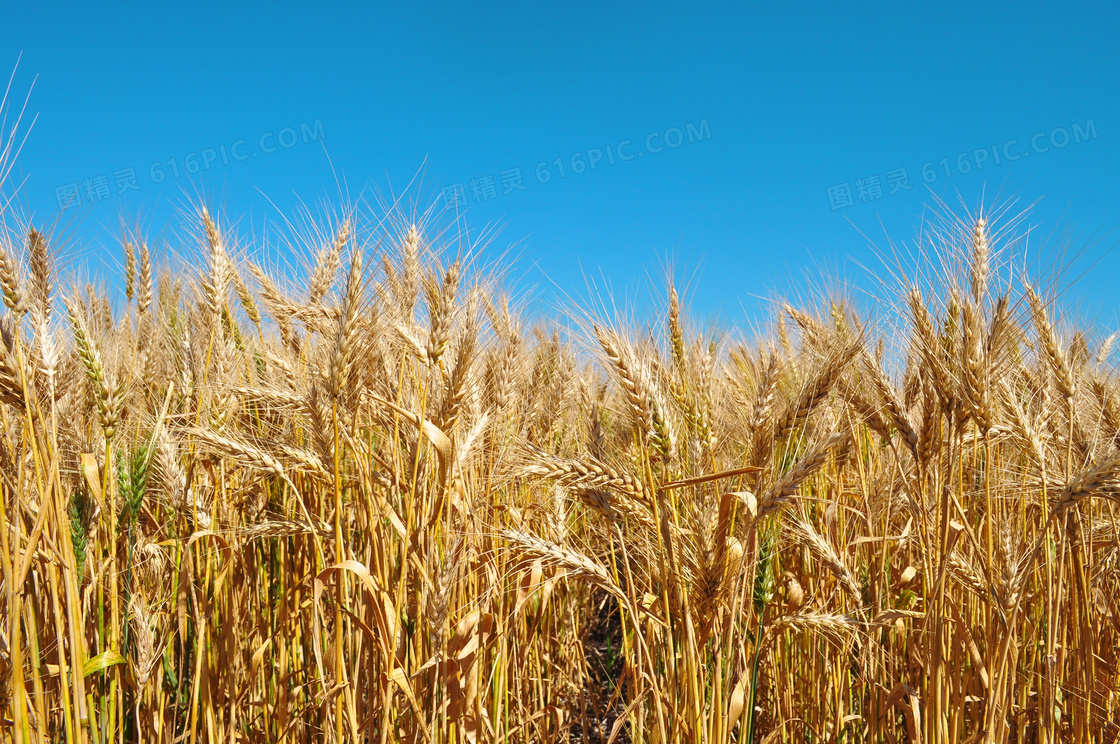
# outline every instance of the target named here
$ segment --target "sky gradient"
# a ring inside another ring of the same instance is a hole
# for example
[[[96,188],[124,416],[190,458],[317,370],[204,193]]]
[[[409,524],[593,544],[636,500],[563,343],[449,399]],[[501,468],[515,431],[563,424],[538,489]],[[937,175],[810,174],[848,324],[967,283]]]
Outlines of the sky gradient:
[[[114,261],[120,220],[143,223],[151,235],[178,231],[178,207],[201,194],[239,220],[238,231],[248,234],[306,204],[411,187],[421,202],[445,202],[458,188],[467,222],[479,230],[498,225],[493,252],[514,246],[520,280],[547,295],[584,293],[589,280],[621,297],[649,292],[671,262],[699,315],[745,324],[759,312],[759,298],[794,288],[823,271],[867,285],[865,270],[881,266],[869,243],[910,243],[927,207],[942,199],[955,209],[1018,199],[1014,212],[1033,204],[1031,248],[1085,247],[1084,275],[1073,288],[1084,316],[1108,326],[1117,326],[1120,219],[1120,64],[1115,5],[980,7],[970,4],[825,4],[779,7],[631,5],[330,4],[276,3],[266,8],[210,3],[122,3],[108,8],[37,1],[6,8],[0,67],[10,71],[22,53],[10,103],[20,104],[36,76],[24,123],[37,116],[9,186],[22,183],[12,209],[42,225],[58,221],[60,198],[81,198],[60,217],[84,262]]]

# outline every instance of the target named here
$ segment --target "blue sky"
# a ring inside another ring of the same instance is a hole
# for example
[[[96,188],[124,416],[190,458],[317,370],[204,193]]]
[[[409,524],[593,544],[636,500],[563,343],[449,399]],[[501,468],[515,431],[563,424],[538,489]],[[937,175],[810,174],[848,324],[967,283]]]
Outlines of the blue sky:
[[[61,215],[83,261],[114,260],[119,221],[142,221],[153,235],[178,229],[177,207],[201,192],[239,221],[246,234],[307,204],[370,190],[403,189],[420,173],[415,192],[424,202],[461,183],[467,221],[477,229],[500,225],[494,253],[514,244],[522,284],[538,286],[542,295],[584,292],[588,279],[623,296],[646,292],[672,261],[699,314],[742,325],[758,312],[760,297],[798,286],[823,269],[867,285],[863,267],[880,265],[867,240],[911,242],[926,207],[939,199],[976,208],[983,194],[1035,204],[1027,223],[1037,226],[1031,246],[1058,248],[1064,234],[1097,263],[1073,290],[1090,319],[1116,326],[1120,225],[1120,62],[1115,5],[980,7],[972,3],[743,6],[554,4],[299,4],[124,3],[106,6],[34,2],[6,8],[0,67],[9,70],[23,53],[13,88],[17,104],[37,75],[28,110],[38,117],[19,159],[17,211],[45,224],[59,219],[58,196],[74,183],[84,202]]]

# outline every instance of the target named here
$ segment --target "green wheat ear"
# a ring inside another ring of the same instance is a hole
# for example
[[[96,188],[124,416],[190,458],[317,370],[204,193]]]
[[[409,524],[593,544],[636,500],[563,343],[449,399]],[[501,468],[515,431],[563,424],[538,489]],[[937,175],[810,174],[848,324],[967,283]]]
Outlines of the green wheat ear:
[[[760,541],[758,563],[753,588],[753,602],[755,613],[761,615],[772,598],[774,585],[772,566],[772,561],[774,552],[773,545],[774,540],[772,531],[769,530],[760,534]]]
[[[151,459],[148,445],[139,445],[128,454],[118,453],[117,459],[118,485],[122,501],[121,512],[119,516],[120,522],[134,521],[139,513],[147,483],[150,467]]]
[[[68,507],[68,512],[70,523],[71,538],[77,569],[78,577],[82,576],[85,562],[87,557],[88,539],[88,530],[86,517],[87,503],[86,493],[84,489],[76,489],[72,495]]]

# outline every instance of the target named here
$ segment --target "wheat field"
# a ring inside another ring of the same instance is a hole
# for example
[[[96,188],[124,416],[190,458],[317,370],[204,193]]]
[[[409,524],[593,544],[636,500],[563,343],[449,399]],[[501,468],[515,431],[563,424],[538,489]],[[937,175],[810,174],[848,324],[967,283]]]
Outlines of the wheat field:
[[[0,737],[11,742],[898,742],[1104,742],[1120,738],[1120,600],[1117,596],[1120,388],[1109,360],[1113,337],[1071,324],[1048,286],[1033,286],[1015,262],[1014,219],[949,215],[921,235],[927,271],[892,270],[873,313],[838,295],[796,306],[779,303],[758,333],[717,332],[694,324],[670,280],[649,318],[577,307],[536,315],[453,222],[392,207],[377,216],[351,209],[313,223],[285,246],[307,270],[285,271],[220,215],[199,206],[180,237],[153,245],[137,231],[124,236],[119,276],[92,286],[71,272],[65,244],[24,223],[0,242],[0,510]]]

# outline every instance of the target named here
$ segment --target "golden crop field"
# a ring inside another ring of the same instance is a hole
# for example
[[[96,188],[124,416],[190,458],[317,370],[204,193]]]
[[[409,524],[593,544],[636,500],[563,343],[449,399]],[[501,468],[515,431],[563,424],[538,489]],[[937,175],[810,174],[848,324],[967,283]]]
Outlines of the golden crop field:
[[[1109,359],[1113,337],[1070,326],[1047,287],[1030,286],[1014,267],[1012,231],[984,218],[945,218],[920,246],[937,268],[887,281],[874,316],[837,296],[797,308],[778,304],[765,330],[751,336],[693,328],[670,281],[655,318],[607,317],[573,307],[567,318],[532,316],[459,231],[391,209],[375,219],[356,210],[313,224],[291,245],[307,272],[279,273],[222,218],[200,207],[182,244],[154,249],[138,234],[125,238],[120,278],[94,287],[66,275],[65,247],[30,226],[9,232],[0,256],[4,311],[0,352],[0,710],[3,739],[18,742],[812,742],[1113,741],[1120,733],[1120,599],[1117,595],[1120,393]]]

